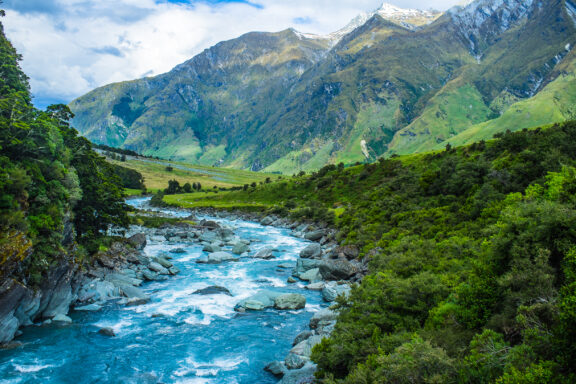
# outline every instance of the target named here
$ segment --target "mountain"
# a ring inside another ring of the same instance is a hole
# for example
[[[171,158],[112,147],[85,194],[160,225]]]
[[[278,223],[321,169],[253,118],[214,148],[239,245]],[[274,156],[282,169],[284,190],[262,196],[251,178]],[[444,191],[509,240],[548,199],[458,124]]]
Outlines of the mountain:
[[[576,6],[569,0],[479,0],[451,9],[442,15],[431,11],[405,10],[386,4],[376,11],[360,15],[340,31],[324,36],[305,34],[291,29],[276,33],[251,33],[216,45],[163,75],[101,87],[73,101],[70,106],[76,115],[73,123],[82,134],[97,143],[129,148],[146,154],[213,165],[281,172],[316,169],[327,163],[352,163],[387,155],[417,152],[490,137],[500,131],[521,129],[574,118],[576,113],[575,60],[572,48],[576,42]]]

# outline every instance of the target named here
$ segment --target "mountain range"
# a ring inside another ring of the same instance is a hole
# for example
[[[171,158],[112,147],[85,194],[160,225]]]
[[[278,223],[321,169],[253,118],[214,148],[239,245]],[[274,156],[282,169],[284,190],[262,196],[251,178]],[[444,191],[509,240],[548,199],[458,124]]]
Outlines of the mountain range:
[[[316,169],[328,163],[353,163],[392,155],[418,152],[490,138],[497,132],[518,130],[576,118],[576,58],[572,48],[576,42],[576,4],[569,0],[478,0],[443,12],[407,10],[386,4],[376,11],[360,15],[341,30],[324,36],[301,33],[292,29],[274,33],[252,32],[232,40],[219,43],[162,75],[103,86],[71,102],[70,107],[75,114],[73,125],[93,142],[135,150],[150,155],[202,164],[286,173]]]

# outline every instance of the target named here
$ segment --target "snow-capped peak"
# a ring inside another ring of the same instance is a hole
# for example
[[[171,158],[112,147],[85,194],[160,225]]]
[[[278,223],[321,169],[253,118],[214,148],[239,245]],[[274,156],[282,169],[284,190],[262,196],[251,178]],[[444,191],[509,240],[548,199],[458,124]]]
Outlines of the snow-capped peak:
[[[380,8],[371,12],[365,12],[360,14],[350,21],[346,26],[335,32],[325,35],[318,35],[302,33],[295,31],[300,38],[329,39],[335,44],[343,37],[364,24],[375,15],[378,15],[385,19],[409,29],[414,29],[420,26],[431,23],[442,13],[434,11],[425,11],[414,9],[404,9],[385,2]]]

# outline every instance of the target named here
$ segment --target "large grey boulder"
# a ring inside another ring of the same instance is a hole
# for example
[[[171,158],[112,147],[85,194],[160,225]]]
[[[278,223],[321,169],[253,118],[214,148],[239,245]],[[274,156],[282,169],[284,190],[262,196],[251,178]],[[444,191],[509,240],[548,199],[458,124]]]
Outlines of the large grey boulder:
[[[13,280],[6,280],[0,287],[0,345],[11,341],[18,330],[19,326],[19,321],[14,315],[15,312],[26,292],[26,288]]]
[[[150,299],[150,297],[144,293],[141,289],[131,286],[125,286],[121,288],[121,293],[128,299],[127,304],[130,305],[139,305],[147,303]]]
[[[311,241],[316,241],[321,239],[325,235],[325,231],[323,230],[314,230],[316,231],[312,231],[305,234],[304,238]]]
[[[266,226],[271,225],[274,221],[274,219],[268,216],[264,218],[260,221],[260,224]]]
[[[173,263],[167,260],[166,258],[162,257],[157,257],[153,260],[165,268],[169,269],[169,268],[173,267]]]
[[[293,276],[299,277],[301,274],[313,269],[318,268],[319,268],[322,263],[322,261],[321,260],[313,259],[305,259],[299,258],[297,261],[295,269],[293,271]]]
[[[157,273],[161,275],[170,275],[169,270],[158,263],[156,262],[151,262],[148,266],[148,268],[152,271]]]
[[[338,296],[342,295],[348,297],[352,288],[347,284],[339,284],[335,282],[331,282],[326,284],[322,290],[322,295],[323,299],[327,302],[331,302],[335,301]]]
[[[218,252],[222,251],[222,248],[218,245],[215,243],[211,244],[208,244],[203,247],[203,251],[206,252],[211,253]]]
[[[268,260],[276,257],[273,254],[274,248],[270,247],[264,247],[256,252],[256,254],[252,257],[256,258]]]
[[[142,280],[135,278],[130,277],[120,273],[112,273],[105,276],[105,280],[106,280],[112,283],[116,286],[120,288],[127,285],[132,286],[137,286],[141,285],[142,281]],[[151,265],[153,264],[157,264],[155,263],[151,263]]]
[[[104,281],[97,279],[88,282],[82,286],[78,295],[78,302],[99,303],[104,302],[110,299],[115,298],[120,296],[120,292],[118,287],[108,281]]]
[[[232,296],[231,292],[226,288],[225,287],[217,286],[211,286],[201,289],[197,290],[192,294],[205,295],[224,294],[230,296]]]
[[[337,259],[339,260],[327,260],[322,262],[319,267],[322,278],[329,281],[332,280],[345,280],[349,279],[358,273],[359,269],[353,264],[346,260]]]
[[[218,264],[223,262],[232,261],[238,261],[238,258],[231,254],[230,253],[221,251],[222,252],[215,252],[209,255],[205,258],[200,259],[196,261],[197,263],[212,264]]]
[[[234,245],[232,251],[233,254],[240,255],[244,253],[249,251],[249,249],[248,245],[243,242],[240,242],[240,241],[235,244]]]
[[[307,281],[314,283],[319,282],[323,279],[320,273],[318,268],[315,268],[300,274],[299,278],[302,280]]]
[[[128,242],[132,245],[133,245],[135,249],[139,250],[143,250],[147,244],[146,234],[142,233],[138,233],[128,238]]]
[[[285,374],[282,379],[278,384],[296,384],[311,383],[315,382],[315,378],[314,373],[316,372],[317,366],[311,362],[307,362],[302,368],[298,369],[288,370]]]
[[[223,228],[218,231],[218,234],[222,241],[227,242],[233,239],[234,237],[234,233],[232,229],[227,228]]]
[[[302,368],[310,359],[300,355],[292,354],[294,353],[289,353],[286,357],[284,362],[286,367],[290,370],[293,370]]]
[[[310,321],[309,325],[311,329],[315,329],[324,322],[329,322],[334,321],[338,318],[338,313],[327,308],[325,308],[315,313]]]
[[[281,295],[280,293],[264,290],[257,293],[238,303],[235,308],[236,311],[251,310],[261,310],[266,308],[270,308],[274,306],[276,298]]]
[[[321,342],[324,337],[316,335],[308,338],[302,341],[296,345],[290,350],[290,353],[301,356],[309,358],[311,356],[313,347]]]
[[[306,303],[306,299],[303,295],[299,294],[292,293],[290,294],[284,294],[277,297],[274,301],[274,308],[282,310],[292,310],[301,309],[305,307]]]
[[[264,370],[271,373],[275,376],[280,377],[284,376],[284,375],[286,371],[286,367],[284,363],[278,361],[274,361],[265,366]]]
[[[317,259],[321,258],[322,254],[322,249],[320,245],[316,243],[314,243],[309,245],[300,252],[300,257],[303,258],[313,259]]]

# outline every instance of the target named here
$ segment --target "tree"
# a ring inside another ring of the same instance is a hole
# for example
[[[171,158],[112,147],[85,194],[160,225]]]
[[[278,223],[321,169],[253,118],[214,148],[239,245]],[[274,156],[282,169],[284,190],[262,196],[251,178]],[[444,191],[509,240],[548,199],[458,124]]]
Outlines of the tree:
[[[188,182],[183,185],[183,191],[186,193],[188,193],[192,192],[192,187],[189,182]]]
[[[168,195],[172,194],[176,194],[180,192],[181,192],[181,187],[178,181],[176,180],[169,180],[168,185],[168,187],[164,190],[165,194],[169,194]]]

